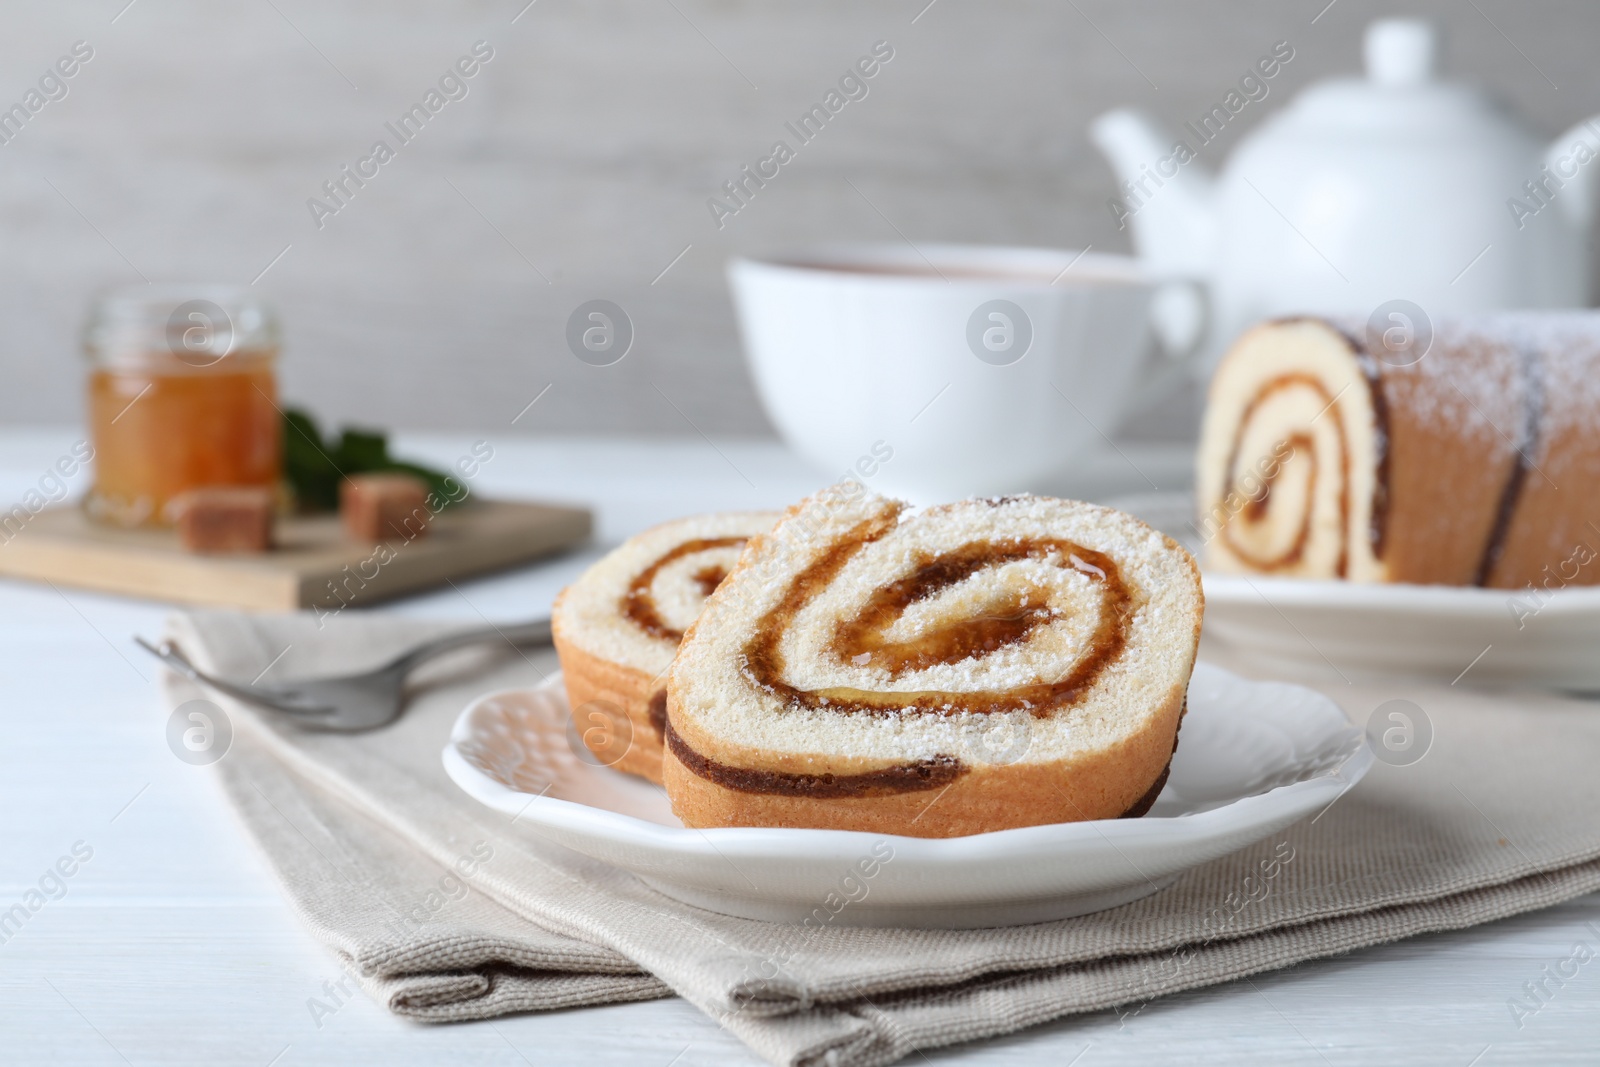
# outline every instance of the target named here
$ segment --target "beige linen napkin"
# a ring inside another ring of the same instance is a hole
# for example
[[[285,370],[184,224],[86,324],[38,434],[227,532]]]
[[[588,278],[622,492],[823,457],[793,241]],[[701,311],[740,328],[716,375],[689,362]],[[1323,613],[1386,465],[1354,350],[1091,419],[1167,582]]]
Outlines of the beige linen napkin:
[[[1479,924],[1600,889],[1600,707],[1540,692],[1486,693],[1427,686],[1345,687],[1329,691],[1359,723],[1382,701],[1401,696],[1420,704],[1434,726],[1432,749],[1414,766],[1377,765],[1363,782],[1318,816],[1230,857],[1205,865],[1143,900],[1091,916],[1025,927],[960,931],[785,926],[726,917],[674,902],[619,871],[548,842],[514,819],[476,804],[446,778],[439,756],[455,717],[479,693],[533,684],[558,666],[550,650],[499,650],[440,661],[400,722],[359,736],[308,733],[167,677],[173,705],[203,696],[225,707],[234,732],[231,747],[214,768],[250,836],[260,844],[307,924],[390,1010],[417,1019],[445,1021],[673,994],[687,998],[775,1064],[883,1065],[918,1049],[1004,1033],[1071,1013],[1123,1006],[1130,1012],[1154,997],[1421,933]],[[442,628],[437,624],[352,612],[330,619],[205,612],[175,616],[169,633],[202,668],[248,682],[272,664],[262,681],[349,671],[375,664]]]

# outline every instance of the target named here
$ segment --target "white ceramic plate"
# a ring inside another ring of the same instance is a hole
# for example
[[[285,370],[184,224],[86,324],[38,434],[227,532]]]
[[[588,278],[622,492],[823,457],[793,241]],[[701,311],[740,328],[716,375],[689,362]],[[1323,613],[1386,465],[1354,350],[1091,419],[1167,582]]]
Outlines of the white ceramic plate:
[[[1408,676],[1448,682],[1527,684],[1576,691],[1600,691],[1600,585],[1537,592],[1400,584],[1375,584],[1209,574],[1203,575],[1206,604],[1204,633],[1208,648],[1245,657],[1266,671],[1304,677],[1351,680]],[[1192,497],[1185,493],[1150,493],[1112,501],[1198,552]]]
[[[1022,924],[1079,915],[1132,901],[1162,888],[1187,869],[1237,850],[1324,808],[1365,773],[1374,759],[1363,735],[1331,700],[1309,689],[1282,683],[1256,683],[1202,663],[1195,672],[1169,782],[1145,818],[1042,825],[946,840],[827,830],[749,828],[687,829],[675,818],[660,787],[595,764],[569,727],[570,717],[559,675],[533,689],[497,693],[479,699],[462,714],[442,755],[446,771],[467,794],[570,848],[624,869],[671,898],[721,913],[771,921],[800,922],[814,913],[835,925],[965,928]]]

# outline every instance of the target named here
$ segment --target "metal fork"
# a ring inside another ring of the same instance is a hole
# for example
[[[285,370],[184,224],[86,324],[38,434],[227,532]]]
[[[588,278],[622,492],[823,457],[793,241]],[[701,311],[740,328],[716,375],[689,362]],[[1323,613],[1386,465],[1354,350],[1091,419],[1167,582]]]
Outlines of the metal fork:
[[[306,728],[333,731],[362,731],[384,726],[399,716],[404,706],[404,681],[414,667],[447,652],[476,644],[504,641],[513,644],[543,644],[551,641],[551,620],[539,619],[528,622],[448,634],[418,646],[379,668],[353,675],[300,680],[274,685],[243,685],[208,675],[194,666],[172,642],[166,641],[157,647],[136,636],[136,642],[180,675],[236,699],[290,715]]]

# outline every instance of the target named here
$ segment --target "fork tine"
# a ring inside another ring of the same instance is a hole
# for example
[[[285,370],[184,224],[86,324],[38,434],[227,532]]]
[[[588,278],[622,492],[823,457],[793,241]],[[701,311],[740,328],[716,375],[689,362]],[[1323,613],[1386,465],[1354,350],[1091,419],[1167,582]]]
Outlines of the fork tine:
[[[164,641],[159,647],[153,646],[141,637],[135,636],[134,641],[171,669],[183,676],[234,698],[290,715],[315,717],[333,715],[337,709],[329,706],[310,706],[295,702],[300,698],[297,693],[271,688],[243,687],[211,676],[195,667],[171,641]]]

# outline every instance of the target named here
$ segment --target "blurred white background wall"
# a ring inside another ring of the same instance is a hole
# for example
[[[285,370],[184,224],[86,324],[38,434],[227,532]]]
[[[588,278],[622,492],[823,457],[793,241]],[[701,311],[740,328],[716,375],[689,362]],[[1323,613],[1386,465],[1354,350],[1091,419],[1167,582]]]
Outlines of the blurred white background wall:
[[[1362,0],[1047,0],[794,0],[431,0],[346,0],[96,0],[0,3],[0,109],[18,102],[77,40],[94,55],[0,150],[0,419],[9,424],[77,420],[81,410],[80,319],[96,287],[145,279],[253,281],[279,303],[286,323],[284,394],[330,417],[416,429],[503,429],[549,385],[515,432],[770,433],[741,362],[722,269],[730,254],[833,238],[979,241],[1128,250],[1106,206],[1114,181],[1084,134],[1089,119],[1114,104],[1136,103],[1175,125],[1212,104],[1274,41],[1289,40],[1296,54],[1270,91],[1202,155],[1214,167],[1245,131],[1312,79],[1358,68],[1361,28],[1378,14],[1423,14],[1444,26],[1446,73],[1489,82],[1546,133],[1600,109],[1600,5],[1580,1],[1371,4]],[[795,159],[720,228],[705,202],[782,137],[876,41],[888,41],[894,57]],[[622,362],[602,369],[578,362],[563,343],[567,315],[594,297],[617,301],[633,319],[637,340]],[[494,55],[408,145],[386,130],[480,40]],[[381,139],[398,150],[319,230],[306,202]]]

